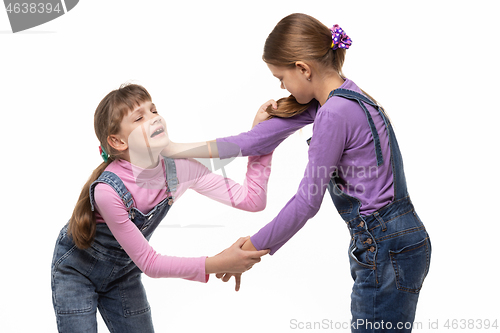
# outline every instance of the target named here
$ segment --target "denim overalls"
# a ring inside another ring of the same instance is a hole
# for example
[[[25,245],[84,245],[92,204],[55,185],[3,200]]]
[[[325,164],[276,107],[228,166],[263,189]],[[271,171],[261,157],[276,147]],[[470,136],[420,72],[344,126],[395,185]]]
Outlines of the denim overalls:
[[[419,293],[429,268],[431,253],[430,239],[410,200],[407,190],[401,153],[392,127],[379,106],[362,94],[346,89],[335,89],[329,96],[338,96],[357,101],[365,113],[372,133],[378,166],[384,162],[378,133],[365,103],[373,106],[383,118],[389,138],[393,176],[394,198],[392,202],[368,216],[361,215],[359,211],[361,204],[358,199],[341,191],[334,176],[331,180],[328,187],[331,197],[341,217],[346,221],[351,237],[349,255],[351,274],[354,281],[351,297],[351,311],[352,315],[351,328],[352,332],[410,332],[414,319]]]
[[[90,247],[84,250],[78,249],[67,232],[68,224],[62,229],[56,243],[52,264],[52,287],[53,301],[59,332],[97,332],[96,309],[98,308],[110,332],[124,333],[129,332],[154,332],[150,308],[141,279],[141,271],[132,261],[113,236],[106,223],[97,223],[95,240]],[[166,169],[166,189],[169,195],[145,215],[135,207],[133,198],[119,177],[114,173],[106,171],[90,186],[90,198],[93,211],[94,207],[94,188],[99,183],[105,183],[111,186],[122,199],[129,213],[129,217],[148,241],[156,228],[168,212],[173,202],[172,193],[176,191],[178,183],[174,159],[164,158]]]

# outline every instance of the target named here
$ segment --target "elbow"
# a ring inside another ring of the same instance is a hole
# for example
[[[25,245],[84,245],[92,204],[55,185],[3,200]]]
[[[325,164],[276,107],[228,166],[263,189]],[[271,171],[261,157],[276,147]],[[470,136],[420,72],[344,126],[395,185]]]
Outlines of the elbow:
[[[258,196],[251,195],[247,195],[244,199],[238,202],[239,201],[233,201],[232,204],[233,207],[242,210],[250,212],[258,212],[263,211],[266,207],[267,201],[267,197],[262,195]]]
[[[150,270],[142,270],[143,273],[147,276],[151,278],[158,278],[158,276],[157,276]]]
[[[267,203],[266,201],[262,202],[260,204],[256,205],[252,211],[253,212],[259,212],[263,211],[266,207]]]
[[[307,214],[309,217],[310,218],[314,217],[318,212],[320,207],[312,206],[308,206],[307,213]]]
[[[309,217],[310,218],[314,217],[318,212],[319,211],[319,207],[309,207],[309,211],[308,209],[307,214]]]
[[[251,204],[244,208],[244,210],[251,212],[259,212],[263,211],[266,207],[267,203],[267,200],[260,200],[256,202],[252,202]]]
[[[158,270],[152,269],[149,267],[139,267],[140,270],[147,276],[151,278],[160,278],[161,276]]]
[[[312,218],[313,217],[317,214],[320,208],[320,205],[304,200],[303,202],[302,200],[302,209],[304,216],[308,219]]]

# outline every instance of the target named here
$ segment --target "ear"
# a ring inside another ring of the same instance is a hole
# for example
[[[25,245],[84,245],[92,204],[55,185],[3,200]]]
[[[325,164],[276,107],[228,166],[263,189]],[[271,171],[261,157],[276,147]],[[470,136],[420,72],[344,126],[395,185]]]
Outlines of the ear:
[[[113,148],[119,151],[125,151],[127,148],[128,150],[128,144],[124,141],[117,135],[109,135],[107,139],[108,144]]]
[[[300,61],[297,61],[295,64],[296,68],[299,72],[300,74],[304,75],[307,80],[309,80],[312,73],[311,68],[309,65],[304,62]]]

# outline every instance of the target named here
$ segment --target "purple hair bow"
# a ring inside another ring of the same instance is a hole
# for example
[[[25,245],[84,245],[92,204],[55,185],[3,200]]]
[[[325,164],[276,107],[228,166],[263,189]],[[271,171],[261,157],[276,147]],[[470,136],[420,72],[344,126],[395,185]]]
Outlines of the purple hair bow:
[[[330,30],[332,34],[332,46],[333,50],[335,50],[339,48],[347,49],[352,45],[352,41],[338,24],[337,24],[330,28]]]

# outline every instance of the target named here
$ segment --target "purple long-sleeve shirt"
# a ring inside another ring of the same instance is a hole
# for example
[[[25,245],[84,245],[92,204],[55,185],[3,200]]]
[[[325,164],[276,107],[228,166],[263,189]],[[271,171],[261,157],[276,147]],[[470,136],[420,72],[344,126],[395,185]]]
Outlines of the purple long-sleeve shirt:
[[[377,167],[374,143],[366,115],[357,102],[334,95],[321,108],[316,100],[305,112],[290,118],[274,118],[260,123],[250,131],[234,136],[216,139],[220,158],[239,156],[263,155],[272,151],[285,139],[297,130],[313,122],[313,134],[308,153],[309,160],[302,180],[296,193],[274,219],[250,238],[256,249],[270,249],[272,255],[282,246],[318,212],[333,173],[340,177],[340,187],[343,192],[359,199],[361,203],[360,215],[368,215],[392,201],[394,196],[392,171],[388,135],[382,118],[374,107],[367,106],[379,134],[384,163]],[[353,81],[346,79],[341,88],[362,92]]]

